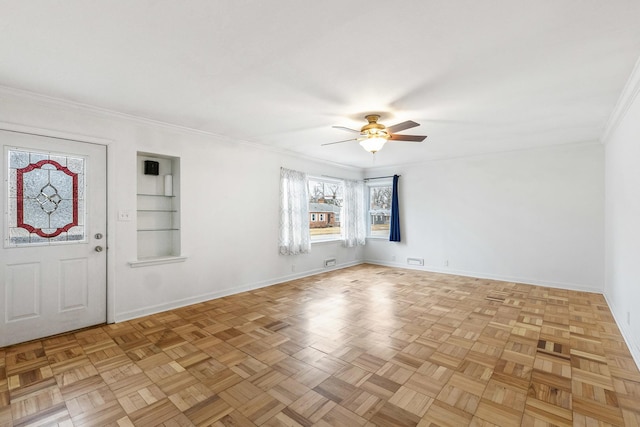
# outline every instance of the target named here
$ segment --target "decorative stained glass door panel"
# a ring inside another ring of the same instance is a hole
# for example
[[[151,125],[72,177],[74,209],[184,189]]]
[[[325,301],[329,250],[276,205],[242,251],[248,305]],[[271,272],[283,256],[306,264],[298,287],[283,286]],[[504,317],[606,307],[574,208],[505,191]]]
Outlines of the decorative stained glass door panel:
[[[2,175],[5,179],[0,193],[4,202],[3,244],[0,250],[0,347],[105,322],[106,318],[106,232],[106,146],[0,130],[0,142],[3,147]]]
[[[21,149],[10,148],[7,155],[9,175],[8,246],[55,244],[63,242],[86,242],[86,237],[84,228],[85,158],[66,155],[58,155]]]

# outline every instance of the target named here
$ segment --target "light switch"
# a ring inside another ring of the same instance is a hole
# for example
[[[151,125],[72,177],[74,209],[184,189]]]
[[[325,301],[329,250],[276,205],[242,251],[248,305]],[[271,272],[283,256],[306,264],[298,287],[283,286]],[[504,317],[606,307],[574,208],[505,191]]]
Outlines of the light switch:
[[[120,210],[118,213],[118,221],[131,221],[132,219],[132,215],[130,210]]]

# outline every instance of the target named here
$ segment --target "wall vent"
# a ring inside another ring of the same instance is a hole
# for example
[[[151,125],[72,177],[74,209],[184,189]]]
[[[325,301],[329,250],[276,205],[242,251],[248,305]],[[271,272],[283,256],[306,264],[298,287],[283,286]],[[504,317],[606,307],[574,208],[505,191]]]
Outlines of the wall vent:
[[[337,262],[336,263],[336,258],[329,258],[331,259],[326,259],[324,262],[324,266],[325,268],[329,267],[333,267],[336,266]]]
[[[422,258],[407,258],[407,263],[408,265],[423,266],[424,264],[424,259]]]

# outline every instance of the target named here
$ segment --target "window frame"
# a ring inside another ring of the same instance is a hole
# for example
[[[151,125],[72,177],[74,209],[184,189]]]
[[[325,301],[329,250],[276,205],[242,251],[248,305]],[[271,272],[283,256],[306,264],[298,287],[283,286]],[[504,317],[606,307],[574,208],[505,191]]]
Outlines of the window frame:
[[[376,180],[364,181],[367,189],[366,196],[366,221],[367,233],[366,238],[369,239],[389,240],[389,235],[384,236],[380,235],[372,235],[371,230],[372,224],[370,211],[371,209],[371,188],[391,187],[391,191],[393,191],[393,179],[378,179]],[[391,210],[391,207],[388,209]]]
[[[312,245],[317,243],[321,243],[334,242],[343,240],[342,229],[341,227],[340,234],[323,235],[320,237],[314,237],[313,235],[310,235],[310,239]],[[342,194],[344,191],[344,181],[340,179],[331,178],[322,176],[310,175],[307,176],[308,186],[310,181],[322,182],[327,183],[340,185]],[[320,221],[322,220],[318,218],[326,218],[326,214],[325,216],[324,213],[318,213],[318,217],[316,217],[316,222]],[[343,206],[340,206],[340,214],[336,213],[336,220],[342,217]],[[339,200],[343,200],[342,196]],[[310,234],[311,234],[311,226],[310,228]]]

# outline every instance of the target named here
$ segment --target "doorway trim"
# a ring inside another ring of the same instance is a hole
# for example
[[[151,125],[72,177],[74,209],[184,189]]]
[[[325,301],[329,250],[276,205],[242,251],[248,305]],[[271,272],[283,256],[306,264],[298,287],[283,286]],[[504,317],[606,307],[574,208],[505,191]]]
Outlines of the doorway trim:
[[[116,223],[112,209],[110,209],[111,201],[115,199],[115,184],[112,180],[109,165],[113,163],[111,146],[116,140],[63,131],[41,128],[33,126],[0,121],[0,130],[51,138],[63,139],[81,143],[87,143],[105,146],[106,154],[106,184],[107,188],[106,201],[107,208],[106,217],[107,254],[106,255],[106,323],[115,323],[115,257],[112,251],[115,251],[115,229],[112,229],[111,225]]]

